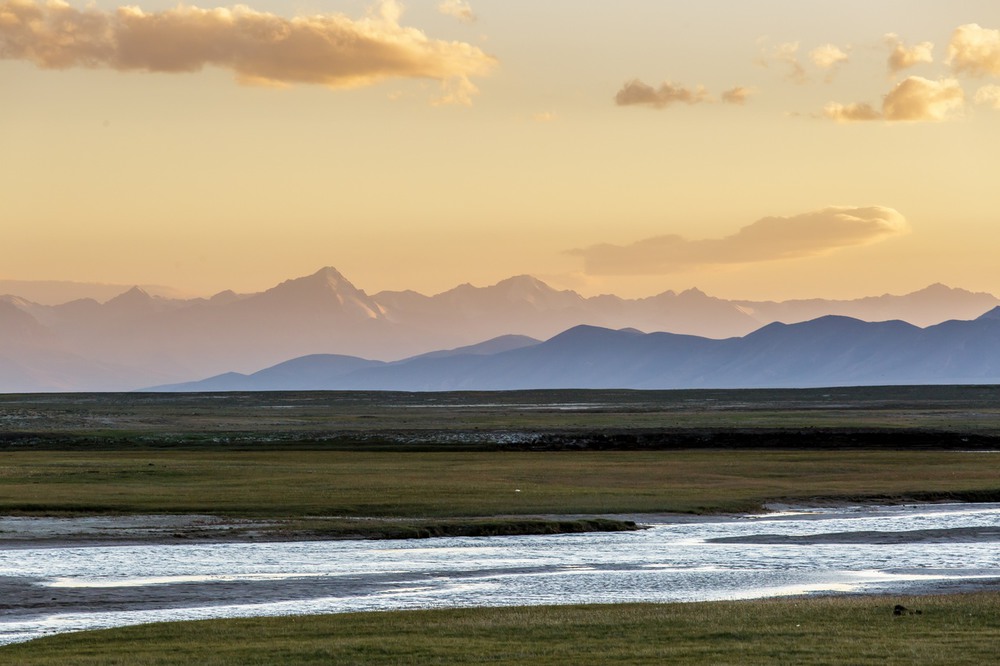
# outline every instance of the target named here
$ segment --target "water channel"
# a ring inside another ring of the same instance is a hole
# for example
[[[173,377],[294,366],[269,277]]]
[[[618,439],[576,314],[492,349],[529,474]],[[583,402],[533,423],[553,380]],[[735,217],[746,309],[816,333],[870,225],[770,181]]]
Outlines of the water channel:
[[[1000,585],[1000,504],[936,504],[883,507],[800,508],[761,515],[718,517],[642,517],[650,529],[637,532],[484,538],[447,538],[399,541],[330,541],[186,544],[14,546],[0,539],[0,645],[62,632],[171,620],[442,607],[740,599],[816,593],[900,593]]]

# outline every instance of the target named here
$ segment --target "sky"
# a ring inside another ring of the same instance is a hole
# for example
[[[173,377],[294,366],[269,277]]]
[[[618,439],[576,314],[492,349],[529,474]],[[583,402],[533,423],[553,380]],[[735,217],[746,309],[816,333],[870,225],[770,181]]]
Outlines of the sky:
[[[431,295],[465,282],[484,285],[529,273],[556,287],[633,297],[696,287],[717,297],[749,299],[844,298],[914,291],[935,282],[999,295],[1000,5],[996,0],[955,1],[645,0],[313,0],[222,5],[208,3],[0,0],[0,279],[171,285],[193,296],[228,289],[250,293],[331,265],[368,293],[409,288]]]

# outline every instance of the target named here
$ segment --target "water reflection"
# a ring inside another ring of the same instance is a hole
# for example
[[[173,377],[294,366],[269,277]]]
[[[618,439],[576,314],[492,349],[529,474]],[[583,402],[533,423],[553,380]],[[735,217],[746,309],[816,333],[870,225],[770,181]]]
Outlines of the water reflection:
[[[991,540],[987,530],[1000,526],[1000,505],[936,505],[913,507],[857,507],[849,509],[789,509],[770,515],[659,522],[643,532],[495,538],[447,538],[413,541],[361,541],[72,547],[0,550],[0,584],[6,612],[0,623],[0,644],[60,632],[166,620],[417,608],[600,602],[721,600],[827,592],[901,591],[920,589],[930,583],[975,583],[1000,579],[999,529]],[[711,539],[768,535],[773,537],[896,531],[919,537],[921,530],[957,530],[955,537],[915,538],[903,543],[763,544],[715,543]],[[960,530],[975,527],[973,539]]]

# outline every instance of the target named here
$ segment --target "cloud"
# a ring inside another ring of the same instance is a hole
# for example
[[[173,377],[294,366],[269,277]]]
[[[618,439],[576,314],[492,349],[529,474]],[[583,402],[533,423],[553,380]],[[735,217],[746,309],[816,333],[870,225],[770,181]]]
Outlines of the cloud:
[[[810,53],[810,58],[815,65],[822,69],[829,69],[850,60],[848,54],[833,44],[826,44],[813,49]]]
[[[986,85],[978,89],[974,97],[976,104],[985,105],[1000,111],[1000,86],[996,85]]]
[[[947,62],[954,72],[968,74],[974,76],[985,76],[989,75],[1000,76],[1000,30],[986,29],[976,24],[967,24],[957,27],[952,35],[948,48]]]
[[[642,240],[626,246],[604,244],[568,251],[571,255],[583,257],[585,273],[593,275],[649,275],[664,274],[703,266],[756,263],[821,255],[841,248],[870,244],[908,231],[905,218],[894,209],[880,206],[860,207],[845,207],[835,206],[791,217],[765,217],[724,238],[691,240],[675,235],[665,235]]]
[[[883,114],[886,120],[895,121],[940,121],[948,119],[953,112],[961,109],[964,104],[964,91],[955,79],[945,79],[934,81],[915,76],[911,76],[898,84],[886,96],[883,102]]]
[[[905,69],[924,63],[933,63],[933,50],[934,46],[932,42],[924,42],[908,47],[902,41],[895,33],[888,33],[882,37],[891,50],[887,59],[887,65],[890,73],[894,75]]]
[[[547,123],[556,121],[558,119],[558,115],[554,112],[550,111],[546,111],[533,114],[531,117],[533,121],[541,123]]]
[[[637,79],[634,79],[625,83],[615,96],[616,105],[622,106],[643,105],[659,109],[667,107],[675,103],[695,104],[710,100],[707,93],[701,85],[693,89],[667,82],[661,84],[659,88],[655,88]]]
[[[935,81],[916,76],[910,76],[898,84],[884,97],[881,112],[865,102],[846,105],[831,103],[824,108],[824,116],[839,122],[869,121],[882,119],[893,122],[910,122],[943,121],[951,118],[964,107],[964,92],[956,79],[944,79]]]
[[[832,102],[824,108],[824,116],[839,122],[851,122],[877,120],[882,118],[882,113],[866,103],[854,103],[846,105],[838,103]]]
[[[743,105],[745,102],[753,92],[749,87],[737,86],[725,91],[721,95],[722,102],[732,104]]]
[[[359,20],[335,13],[287,18],[237,5],[230,8],[203,9],[185,5],[151,14],[131,5],[106,12],[90,7],[79,11],[58,0],[42,4],[33,0],[0,0],[0,58],[29,61],[45,69],[106,68],[119,71],[196,72],[209,65],[232,70],[240,84],[284,86],[292,84],[316,84],[336,88],[360,87],[395,78],[420,78],[440,81],[445,90],[439,102],[467,103],[476,90],[469,77],[487,75],[497,61],[471,44],[430,39],[421,30],[400,26],[401,6],[394,0],[383,0]]]
[[[477,18],[466,0],[443,0],[436,6],[440,13],[454,17],[465,23],[471,23],[475,22]]]
[[[769,66],[771,61],[782,63],[788,67],[786,78],[796,84],[804,84],[809,80],[805,69],[798,58],[799,42],[786,42],[774,46],[769,49],[762,49],[758,63],[765,67]]]

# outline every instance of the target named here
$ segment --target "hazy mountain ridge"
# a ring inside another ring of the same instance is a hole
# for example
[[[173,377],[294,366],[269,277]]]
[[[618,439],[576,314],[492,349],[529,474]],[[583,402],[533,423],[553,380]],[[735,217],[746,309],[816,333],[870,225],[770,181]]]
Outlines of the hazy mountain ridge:
[[[631,388],[640,389],[803,387],[832,386],[955,383],[1000,383],[1000,306],[975,320],[946,322],[924,329],[902,321],[870,322],[834,315],[794,324],[774,323],[744,337],[721,340],[667,333],[645,333],[580,325],[542,342],[493,353],[457,353],[440,356],[426,355],[387,364],[355,358],[356,369],[346,370],[346,358],[339,357],[328,373],[325,359],[301,358],[239,378],[228,376],[154,389],[168,391],[317,389],[338,390],[496,390],[554,388]],[[304,369],[300,382],[286,372],[293,365]]]
[[[950,319],[970,319],[999,304],[997,297],[937,285],[903,296],[883,296],[851,301],[790,301],[782,303],[735,301],[714,298],[694,289],[678,293],[667,291],[649,298],[626,299],[611,295],[584,297],[570,290],[557,290],[530,276],[517,276],[483,288],[466,284],[430,297],[411,291],[368,294],[331,267],[307,276],[289,280],[255,295],[224,291],[208,299],[170,299],[135,286],[102,303],[93,299],[79,299],[57,305],[43,305],[18,296],[0,296],[0,391],[41,390],[125,390],[230,372],[248,373],[305,355],[334,354],[390,361],[457,348],[508,335],[547,339],[582,324],[610,329],[632,328],[722,339],[747,335],[779,316],[792,323],[814,312],[856,315],[869,319],[901,318],[923,325]]]

